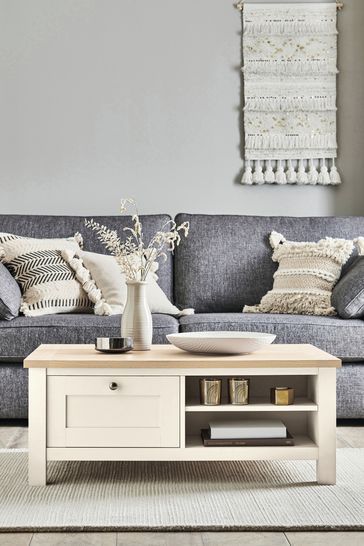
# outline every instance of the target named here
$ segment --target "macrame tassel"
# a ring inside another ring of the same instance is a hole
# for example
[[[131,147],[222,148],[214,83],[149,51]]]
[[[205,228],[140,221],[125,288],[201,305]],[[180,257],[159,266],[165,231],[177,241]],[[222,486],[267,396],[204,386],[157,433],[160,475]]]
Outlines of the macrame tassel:
[[[288,160],[288,167],[286,175],[287,181],[287,183],[291,184],[295,184],[297,181],[297,174],[294,168],[291,160]]]
[[[278,166],[276,172],[275,179],[277,184],[285,184],[287,183],[286,174],[285,175],[283,164],[281,160],[278,161]]]
[[[261,161],[260,160],[256,160],[255,163],[255,167],[252,178],[254,183],[258,185],[264,184],[264,176],[262,168]]]
[[[316,168],[312,159],[311,159],[309,164],[308,179],[308,183],[313,185],[317,184],[318,180],[318,172]]]
[[[249,160],[246,161],[246,167],[245,165],[244,172],[242,178],[241,183],[247,185],[251,185],[253,184],[253,180],[251,164]]]
[[[305,169],[304,161],[301,158],[299,161],[299,164],[297,176],[297,183],[300,184],[307,184],[308,182],[308,176]]]
[[[320,171],[318,177],[318,184],[323,185],[329,185],[330,183],[330,178],[326,164],[326,163],[325,159],[322,159],[320,163]]]
[[[266,167],[264,178],[265,178],[265,182],[270,184],[275,182],[275,175],[272,166],[271,160],[268,160]]]
[[[339,173],[336,167],[335,162],[335,158],[334,160],[333,158],[332,163],[330,170],[330,181],[332,185],[337,185],[341,184],[341,178]]]

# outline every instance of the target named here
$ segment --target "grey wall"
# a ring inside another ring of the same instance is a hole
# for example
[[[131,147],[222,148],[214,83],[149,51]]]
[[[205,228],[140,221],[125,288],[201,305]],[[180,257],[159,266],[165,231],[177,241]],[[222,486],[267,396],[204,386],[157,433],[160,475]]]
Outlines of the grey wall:
[[[0,0],[0,213],[61,213],[78,214],[117,213],[120,196],[135,196],[142,212],[179,211],[219,213],[319,215],[364,213],[364,61],[364,1],[345,0],[345,8],[339,16],[340,43],[339,120],[340,167],[344,178],[343,187],[243,187],[235,181],[241,167],[239,145],[239,105],[240,19],[230,0],[151,0],[143,3],[133,0]]]

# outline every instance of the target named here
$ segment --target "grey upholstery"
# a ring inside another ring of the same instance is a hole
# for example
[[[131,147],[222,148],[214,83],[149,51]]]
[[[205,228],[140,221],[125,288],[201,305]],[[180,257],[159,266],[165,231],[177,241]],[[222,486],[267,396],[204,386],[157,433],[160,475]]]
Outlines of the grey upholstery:
[[[342,277],[334,288],[332,295],[332,305],[334,306],[341,318],[347,319],[356,318],[362,318],[364,315],[364,256],[359,256],[346,274]]]
[[[36,317],[19,317],[10,322],[4,321],[0,322],[0,337],[1,361],[21,361],[42,343],[67,343],[71,344],[84,343],[94,343],[95,337],[111,337],[120,335],[120,315],[106,316],[99,316],[92,314],[61,314]],[[166,343],[166,334],[178,332],[178,322],[173,316],[158,314],[153,314],[153,343]]]
[[[23,368],[22,363],[7,364],[0,362],[0,419],[26,419],[28,416],[28,370]]]
[[[324,317],[300,315],[223,313],[207,313],[181,317],[180,322],[181,332],[207,331],[218,331],[216,330],[267,332],[277,335],[276,343],[310,343],[344,360],[364,359],[364,322],[360,320],[343,320],[337,317]]]
[[[364,419],[364,367],[363,363],[359,365],[349,364],[344,364],[341,368],[337,370],[337,418],[348,418],[352,419],[359,418]]]
[[[0,262],[0,320],[11,320],[19,315],[19,311],[21,302],[21,291],[16,281],[6,267]]]
[[[24,236],[44,238],[61,237],[68,237],[72,235],[76,232],[80,232],[83,237],[85,250],[106,254],[107,252],[93,231],[84,226],[84,216],[52,216],[0,215],[0,232],[6,232]],[[158,215],[149,215],[141,216],[145,238],[147,240],[169,220],[171,216],[164,214]],[[158,271],[159,283],[167,296],[171,299],[173,291],[172,288],[173,275],[172,268],[172,257],[168,253],[167,262],[162,265]],[[97,221],[116,231],[123,237],[123,228],[131,225],[131,218],[128,216],[120,216],[92,217]]]
[[[281,233],[288,239],[300,241],[318,240],[327,236],[351,238],[364,234],[364,217],[349,217],[345,218],[329,217],[297,218],[287,217],[229,216],[178,214],[176,222],[190,221],[190,232],[188,237],[175,251],[175,304],[181,308],[194,307],[197,313],[214,312],[240,312],[244,305],[253,305],[259,303],[263,295],[272,288],[273,276],[277,266],[271,259],[272,253],[268,240],[269,233],[273,230]]]

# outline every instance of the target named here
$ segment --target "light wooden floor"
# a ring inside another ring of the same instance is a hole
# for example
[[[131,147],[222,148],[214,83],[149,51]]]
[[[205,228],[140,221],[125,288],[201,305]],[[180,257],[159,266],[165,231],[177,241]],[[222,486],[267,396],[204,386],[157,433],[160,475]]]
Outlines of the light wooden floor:
[[[271,546],[364,546],[364,532],[222,532],[163,533],[151,532],[147,533],[10,533],[0,533],[0,546],[147,546]],[[27,431],[25,427],[12,426],[0,427],[0,448],[22,448],[27,447]],[[364,426],[337,427],[337,447],[364,447]]]

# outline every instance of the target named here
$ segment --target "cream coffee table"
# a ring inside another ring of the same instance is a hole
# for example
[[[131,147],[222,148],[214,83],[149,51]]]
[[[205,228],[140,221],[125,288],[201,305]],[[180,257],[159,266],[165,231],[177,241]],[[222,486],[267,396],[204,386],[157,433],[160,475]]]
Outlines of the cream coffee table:
[[[281,345],[275,344],[253,354],[237,356],[212,356],[191,354],[167,345],[154,345],[150,351],[119,354],[103,354],[96,351],[92,345],[42,345],[25,359],[24,366],[29,369],[29,484],[41,486],[47,483],[47,462],[57,460],[136,460],[175,461],[307,459],[317,460],[317,482],[323,484],[334,484],[336,478],[335,443],[336,411],[336,368],[341,366],[340,360],[310,345]],[[212,420],[240,419],[245,415],[254,418],[273,416],[282,419],[295,439],[295,446],[253,447],[203,447],[199,431]],[[250,378],[251,404],[244,406],[229,405],[225,399],[220,406],[203,406],[199,404],[198,389],[199,378],[212,375],[223,378],[223,388],[225,393],[227,377],[241,375]],[[276,406],[269,403],[270,386],[294,386],[296,394],[295,404],[290,406]]]

